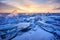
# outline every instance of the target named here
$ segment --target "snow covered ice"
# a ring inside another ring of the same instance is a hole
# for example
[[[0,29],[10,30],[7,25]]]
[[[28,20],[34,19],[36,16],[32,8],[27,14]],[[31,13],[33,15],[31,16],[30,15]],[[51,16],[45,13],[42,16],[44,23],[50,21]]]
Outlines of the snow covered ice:
[[[0,17],[0,40],[60,40],[60,14],[56,13],[46,14],[41,15],[43,14],[35,13],[37,14],[19,14],[16,16],[7,16],[10,14],[7,14],[3,15],[3,13]]]

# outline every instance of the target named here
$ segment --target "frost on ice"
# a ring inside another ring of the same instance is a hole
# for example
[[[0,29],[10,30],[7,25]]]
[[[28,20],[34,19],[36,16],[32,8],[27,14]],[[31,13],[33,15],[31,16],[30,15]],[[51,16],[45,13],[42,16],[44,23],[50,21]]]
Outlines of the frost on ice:
[[[19,14],[16,16],[8,16],[7,14],[3,15],[0,16],[0,40],[60,40],[60,14],[42,14],[44,15],[40,14],[36,13],[38,14],[29,14],[31,15],[27,14],[28,15],[24,14]],[[6,16],[5,17],[5,15],[6,15]]]

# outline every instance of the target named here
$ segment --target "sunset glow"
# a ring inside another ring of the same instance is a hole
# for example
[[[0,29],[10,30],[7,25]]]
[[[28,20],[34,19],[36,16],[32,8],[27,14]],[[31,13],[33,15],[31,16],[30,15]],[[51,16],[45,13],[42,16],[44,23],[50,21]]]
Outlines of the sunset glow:
[[[51,13],[60,12],[60,11],[59,7],[60,9],[59,3],[55,2],[51,0],[1,0],[0,3],[0,12],[5,12],[10,13],[15,10],[16,10],[16,13],[45,13],[50,12]]]

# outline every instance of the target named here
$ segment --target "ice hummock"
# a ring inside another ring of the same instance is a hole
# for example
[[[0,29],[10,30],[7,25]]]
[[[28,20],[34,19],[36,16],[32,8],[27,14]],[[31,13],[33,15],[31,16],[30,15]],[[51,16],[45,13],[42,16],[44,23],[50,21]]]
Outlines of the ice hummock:
[[[33,15],[29,14],[31,15],[27,14],[29,15],[21,14],[20,15],[14,16],[11,17],[7,15],[5,18],[4,15],[0,16],[0,40],[18,40],[16,39],[21,40],[60,40],[60,25],[59,27],[60,23],[60,18],[59,20],[60,16],[59,17],[60,14],[56,14],[58,15],[54,14],[42,14],[44,15],[38,14],[31,14]]]

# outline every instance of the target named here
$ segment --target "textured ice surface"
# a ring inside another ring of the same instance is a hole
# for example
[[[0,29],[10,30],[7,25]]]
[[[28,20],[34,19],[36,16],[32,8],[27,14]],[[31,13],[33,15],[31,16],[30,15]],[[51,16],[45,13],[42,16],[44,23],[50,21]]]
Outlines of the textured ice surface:
[[[23,34],[23,35],[15,37],[13,40],[54,40],[54,36],[51,34],[45,31],[38,27],[36,27],[37,30],[36,31],[32,31],[32,30]]]
[[[24,14],[19,14],[16,16],[9,16],[6,14],[3,15],[3,13],[0,17],[0,40],[60,40],[60,14],[56,14],[58,13],[54,14],[53,13],[51,14],[40,14],[36,13],[38,14],[26,14],[28,15]]]

